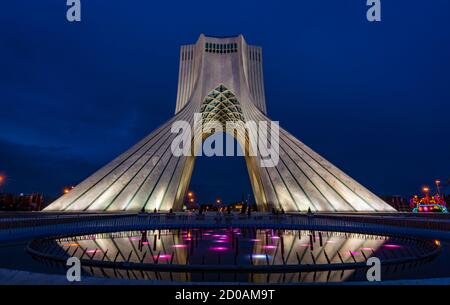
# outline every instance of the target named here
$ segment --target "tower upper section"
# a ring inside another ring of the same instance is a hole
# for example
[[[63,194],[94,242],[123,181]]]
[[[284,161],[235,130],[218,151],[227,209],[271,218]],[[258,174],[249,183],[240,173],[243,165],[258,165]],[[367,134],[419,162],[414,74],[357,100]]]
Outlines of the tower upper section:
[[[266,115],[266,106],[264,89],[262,55],[262,48],[257,46],[248,45],[242,35],[237,36],[225,37],[205,36],[202,33],[195,44],[181,46],[180,55],[178,90],[175,114],[178,113],[187,103],[200,101],[217,84],[222,83],[236,92],[239,98],[252,102],[261,111]]]

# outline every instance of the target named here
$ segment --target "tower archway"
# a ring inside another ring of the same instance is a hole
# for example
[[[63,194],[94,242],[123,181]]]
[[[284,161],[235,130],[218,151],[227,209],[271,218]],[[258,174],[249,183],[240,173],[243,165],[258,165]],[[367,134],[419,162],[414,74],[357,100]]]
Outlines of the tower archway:
[[[207,94],[204,98],[200,108],[201,120],[201,126],[192,133],[201,139],[201,143],[196,143],[193,136],[192,143],[193,151],[191,156],[188,156],[186,162],[182,175],[183,179],[180,184],[178,194],[180,194],[174,207],[179,210],[183,205],[183,201],[188,190],[195,164],[196,157],[198,156],[197,150],[200,149],[197,144],[203,145],[208,138],[218,133],[223,132],[236,139],[245,160],[253,195],[260,210],[268,210],[265,197],[259,168],[257,165],[258,160],[255,154],[250,153],[251,148],[249,134],[246,128],[246,121],[239,102],[235,94],[223,84],[219,84]],[[228,152],[236,153],[235,147],[227,147],[227,151],[223,151],[222,155],[226,156]],[[226,145],[221,145],[223,149]]]

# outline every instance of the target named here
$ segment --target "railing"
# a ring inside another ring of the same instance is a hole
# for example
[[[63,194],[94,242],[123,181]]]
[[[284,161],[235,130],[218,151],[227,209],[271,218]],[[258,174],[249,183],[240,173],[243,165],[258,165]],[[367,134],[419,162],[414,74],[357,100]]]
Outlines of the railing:
[[[418,217],[412,220],[413,216],[409,216],[379,215],[336,215],[329,214],[325,215],[317,216],[318,217],[324,217],[336,219],[336,218],[348,221],[357,222],[369,223],[379,225],[388,225],[405,227],[414,228],[418,228],[430,230],[445,231],[450,231],[450,220],[448,217],[440,216],[432,219],[428,217]]]
[[[130,231],[144,229],[204,228],[224,228],[228,227],[259,228],[300,229],[331,231],[356,232],[375,234],[402,235],[408,234],[420,237],[435,238],[436,232],[412,228],[407,228],[381,223],[370,223],[359,221],[344,217],[336,217],[293,215],[281,214],[277,215],[256,213],[250,216],[246,215],[201,215],[169,214],[153,214],[131,215],[108,217],[94,217],[73,222],[67,222],[52,224],[36,225],[32,223],[23,227],[0,230],[0,240],[26,239],[50,236],[67,236],[119,231]]]

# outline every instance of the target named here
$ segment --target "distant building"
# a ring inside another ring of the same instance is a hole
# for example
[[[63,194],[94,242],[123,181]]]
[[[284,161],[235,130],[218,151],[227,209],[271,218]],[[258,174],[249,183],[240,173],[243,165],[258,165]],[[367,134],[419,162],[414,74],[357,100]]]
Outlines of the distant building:
[[[4,193],[0,193],[0,209],[3,210],[9,210],[11,211],[16,210],[15,196],[12,194]]]
[[[231,209],[234,211],[240,211],[244,208],[245,204],[244,202],[237,202],[231,205]]]
[[[186,201],[185,206],[186,209],[189,210],[194,210],[199,208],[199,205],[195,202]]]
[[[18,194],[20,195],[5,193],[0,193],[0,210],[9,211],[38,211],[42,210],[45,206],[44,205],[44,196],[41,194]]]
[[[397,195],[388,195],[384,196],[380,196],[380,198],[384,200],[387,203],[398,211],[401,212],[409,212],[412,210],[410,209],[408,200],[401,196]]]

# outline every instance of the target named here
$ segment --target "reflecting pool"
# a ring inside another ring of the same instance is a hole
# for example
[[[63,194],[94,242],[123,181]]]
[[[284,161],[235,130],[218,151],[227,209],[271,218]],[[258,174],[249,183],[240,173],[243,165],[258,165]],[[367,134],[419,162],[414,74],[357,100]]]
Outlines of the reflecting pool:
[[[107,233],[83,236],[77,236],[36,242],[32,245],[37,251],[46,253],[54,257],[64,257],[75,256],[81,259],[84,272],[95,276],[163,281],[240,282],[273,283],[300,282],[337,282],[359,279],[365,271],[361,266],[372,256],[376,256],[383,262],[396,262],[408,258],[421,257],[436,250],[440,242],[343,232],[230,228],[226,229],[153,230]],[[395,265],[386,268],[395,268]]]

